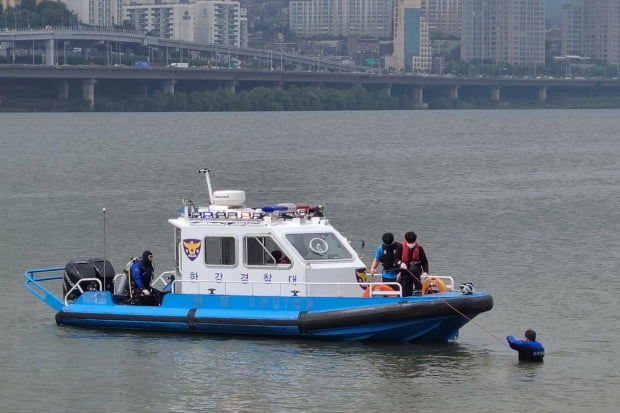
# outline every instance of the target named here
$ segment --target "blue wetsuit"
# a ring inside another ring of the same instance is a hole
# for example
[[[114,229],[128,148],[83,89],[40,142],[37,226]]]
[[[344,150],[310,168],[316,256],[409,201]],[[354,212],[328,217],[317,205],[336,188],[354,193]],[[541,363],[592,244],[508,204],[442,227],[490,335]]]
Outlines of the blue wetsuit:
[[[519,352],[519,361],[527,361],[542,362],[545,352],[543,345],[539,342],[535,341],[523,340],[517,340],[512,336],[508,336],[507,340],[511,348]]]
[[[154,269],[152,264],[149,258],[152,255],[150,251],[145,251],[143,255],[141,260],[132,264],[130,268],[131,276],[134,283],[137,288],[141,290],[146,289],[150,289],[150,285],[153,278]]]
[[[141,290],[149,287],[145,287],[145,280],[143,280],[143,270],[141,262],[137,262],[131,265],[131,275],[134,282],[137,288]]]

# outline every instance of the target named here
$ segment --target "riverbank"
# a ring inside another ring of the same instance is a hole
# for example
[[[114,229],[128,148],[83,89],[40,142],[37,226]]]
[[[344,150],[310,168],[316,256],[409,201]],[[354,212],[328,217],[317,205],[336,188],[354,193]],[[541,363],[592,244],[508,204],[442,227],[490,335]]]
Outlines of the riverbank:
[[[389,95],[380,90],[368,90],[359,84],[347,89],[323,88],[318,87],[281,89],[262,87],[234,93],[224,89],[189,93],[179,92],[172,95],[157,91],[147,96],[120,96],[100,95],[92,107],[83,99],[60,100],[55,98],[24,98],[13,96],[0,98],[0,112],[194,112],[267,111],[317,111],[352,110],[403,110],[416,109],[410,96],[401,95]],[[497,101],[481,96],[468,96],[453,100],[443,97],[431,97],[426,102],[428,109],[456,110],[461,109],[589,109],[620,109],[620,97],[572,97],[550,98],[543,102],[534,99],[514,98]]]

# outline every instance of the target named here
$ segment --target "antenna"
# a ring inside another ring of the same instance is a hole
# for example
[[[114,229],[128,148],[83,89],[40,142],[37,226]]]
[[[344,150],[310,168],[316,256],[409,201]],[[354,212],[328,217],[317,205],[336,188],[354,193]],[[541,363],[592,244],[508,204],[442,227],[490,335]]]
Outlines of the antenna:
[[[209,196],[209,200],[211,205],[213,204],[213,193],[211,184],[210,179],[210,170],[206,168],[198,169],[198,173],[201,173],[205,174],[205,178],[207,183]]]
[[[105,291],[106,287],[106,273],[107,275],[106,266],[106,261],[107,263],[106,254],[106,207],[102,208],[103,220],[103,256],[104,260],[103,267],[103,288]]]

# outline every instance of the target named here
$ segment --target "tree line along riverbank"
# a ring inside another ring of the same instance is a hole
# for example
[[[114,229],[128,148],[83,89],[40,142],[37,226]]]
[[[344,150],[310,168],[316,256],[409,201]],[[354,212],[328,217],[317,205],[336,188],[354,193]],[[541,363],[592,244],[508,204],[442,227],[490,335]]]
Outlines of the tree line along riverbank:
[[[0,112],[81,112],[85,111],[106,112],[125,112],[220,111],[326,111],[349,110],[405,110],[414,108],[411,97],[403,95],[390,95],[380,90],[367,90],[360,84],[346,89],[319,87],[278,89],[274,88],[260,87],[245,91],[232,92],[225,89],[195,92],[177,92],[172,95],[158,91],[146,96],[121,96],[99,95],[92,108],[84,99],[74,98],[65,101],[50,97],[45,98],[13,96],[0,97]],[[534,99],[510,99],[495,101],[487,97],[474,97],[470,96],[453,100],[443,97],[432,97],[426,102],[428,109],[481,109],[504,108],[620,108],[620,97],[572,97],[548,98],[544,103]]]

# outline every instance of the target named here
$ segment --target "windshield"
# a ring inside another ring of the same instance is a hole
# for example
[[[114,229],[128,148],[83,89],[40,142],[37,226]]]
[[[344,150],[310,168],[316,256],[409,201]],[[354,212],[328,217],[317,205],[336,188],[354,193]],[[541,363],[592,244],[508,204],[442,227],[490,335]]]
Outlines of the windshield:
[[[349,251],[339,240],[333,233],[305,233],[301,234],[290,234],[286,235],[287,239],[304,259],[309,260],[334,260],[351,259],[352,255]]]

